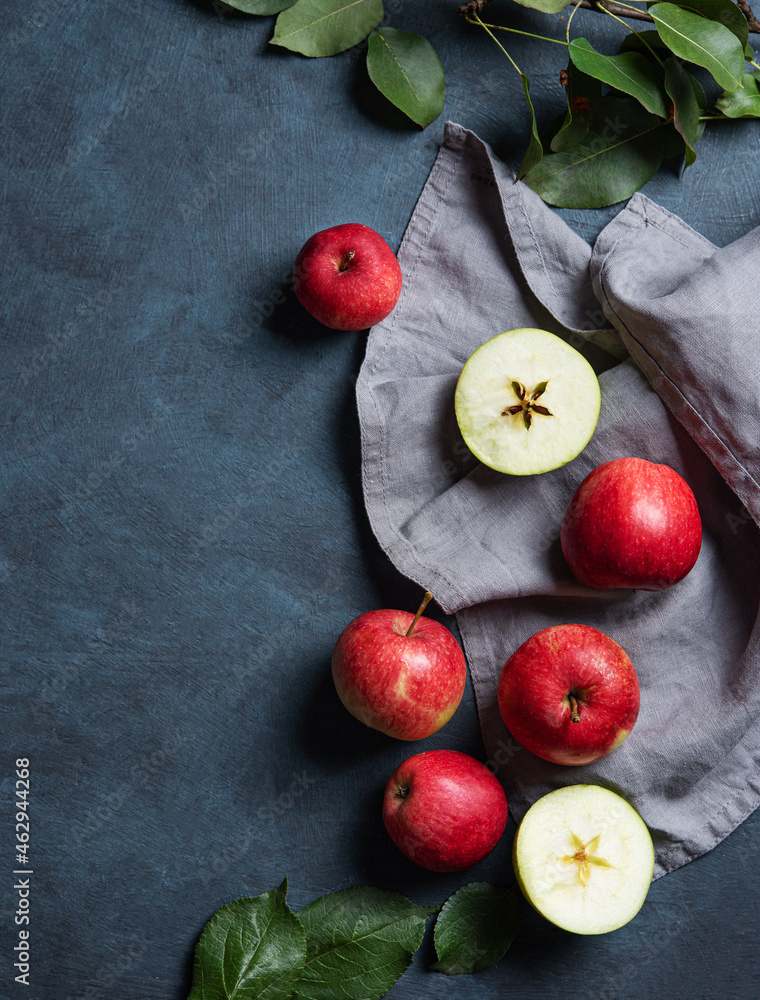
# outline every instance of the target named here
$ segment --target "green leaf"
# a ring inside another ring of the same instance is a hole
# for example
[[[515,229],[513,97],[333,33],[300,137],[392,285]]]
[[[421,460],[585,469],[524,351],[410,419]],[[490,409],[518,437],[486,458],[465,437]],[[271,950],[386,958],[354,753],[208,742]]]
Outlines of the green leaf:
[[[694,146],[699,137],[700,111],[697,95],[687,72],[677,59],[670,57],[665,62],[665,89],[673,104],[673,123],[676,130],[684,139],[685,147],[685,166],[690,166],[696,159]]]
[[[257,15],[271,15],[279,12],[294,5],[297,0],[223,0],[226,5],[247,13]]]
[[[372,1000],[383,997],[408,967],[422,940],[426,922],[439,908],[416,905],[400,893],[371,887],[358,887],[337,891],[321,897],[298,912],[305,931],[307,942],[307,961],[294,995],[295,1000]]]
[[[520,5],[538,10],[544,13],[551,14],[559,13],[575,1],[573,0],[516,0]]]
[[[635,98],[650,112],[663,118],[667,117],[658,71],[647,59],[637,52],[627,52],[612,56],[607,56],[597,52],[585,38],[574,38],[569,45],[569,56],[575,66],[583,72]]]
[[[313,57],[329,56],[350,48],[362,41],[383,18],[382,0],[297,0],[295,5],[285,10],[278,16],[273,37],[270,43]]]
[[[526,176],[526,183],[551,205],[571,208],[595,208],[610,205],[629,197],[653,176],[662,161],[665,129],[670,126],[644,110],[634,99],[608,96],[602,100],[589,133],[581,142],[569,149],[547,156]]]
[[[620,52],[635,51],[640,52],[645,56],[652,59],[652,49],[656,52],[670,52],[667,46],[660,37],[655,29],[640,31],[631,31],[624,37],[620,47]]]
[[[744,69],[744,58],[743,47],[733,33],[721,24],[706,19],[698,14],[682,9],[674,4],[665,2],[656,4],[649,8],[649,13],[655,21],[658,33],[674,54],[685,60],[696,64],[708,70],[719,85],[728,90],[736,87]]]
[[[743,74],[741,87],[723,94],[716,103],[716,107],[726,116],[730,118],[749,117],[760,117],[760,73]]]
[[[755,53],[753,48],[748,42],[745,46],[745,60],[751,62],[755,60]]]
[[[256,897],[246,897],[235,900],[219,909],[205,926],[195,950],[192,990],[188,1000],[290,1000],[306,958],[306,945],[304,931],[299,921],[286,902],[287,884],[287,879],[279,887]]]
[[[531,134],[528,147],[519,166],[516,180],[520,180],[541,161],[543,156],[543,148],[538,130],[535,112],[529,93],[529,81],[527,76],[520,72],[525,98],[531,117]]]
[[[744,47],[748,41],[748,22],[736,4],[733,0],[670,0],[668,1],[683,9],[690,10],[708,19],[722,24],[734,34]]]
[[[669,159],[677,157],[683,157],[685,154],[685,144],[683,138],[672,126],[666,126],[663,131],[665,132],[663,151],[663,159]]]
[[[450,976],[475,972],[500,959],[507,951],[520,926],[519,907],[515,887],[506,888],[485,883],[470,883],[457,891],[444,905],[435,925],[434,940],[438,962],[431,968]]]
[[[367,67],[370,78],[383,95],[415,122],[424,128],[437,118],[443,109],[445,93],[445,79],[443,67],[432,45],[421,35],[386,27],[374,30],[370,36],[367,58]]]
[[[567,112],[557,132],[551,140],[550,147],[552,151],[557,152],[579,143],[587,133],[592,123],[602,97],[601,85],[600,81],[583,73],[570,62],[567,69],[568,76],[566,89],[567,105]]]

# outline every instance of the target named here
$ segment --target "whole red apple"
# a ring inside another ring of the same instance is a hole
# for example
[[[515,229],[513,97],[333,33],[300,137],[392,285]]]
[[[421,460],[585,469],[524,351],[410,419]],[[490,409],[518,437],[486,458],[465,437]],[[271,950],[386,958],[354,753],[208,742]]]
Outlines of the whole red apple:
[[[694,494],[683,478],[671,468],[634,457],[625,457],[599,465],[583,480],[570,502],[563,519],[561,530],[562,551],[573,574],[582,584],[596,589],[627,588],[657,591],[667,588],[682,580],[695,564],[700,550],[702,535],[701,519]]]
[[[449,720],[460,703],[466,680],[466,663],[461,648],[449,630],[440,623],[420,616],[431,596],[427,594],[416,616],[408,612],[396,610],[378,610],[363,613],[349,623],[338,638],[332,657],[332,674],[339,697],[350,713],[370,727],[400,739],[418,740],[435,733]]]
[[[599,630],[580,624],[566,624],[546,628],[536,633],[520,646],[503,667],[498,686],[498,702],[502,717],[512,736],[529,751],[553,763],[567,765],[588,764],[605,756],[618,747],[630,733],[638,716],[640,704],[639,682],[634,666],[622,647]]]
[[[457,871],[476,864],[492,851],[504,832],[508,811],[506,795],[500,783],[486,766],[467,754],[448,750],[433,750],[411,756],[398,767],[387,783],[383,805],[383,819],[388,832],[396,845],[406,856],[424,868],[438,872]]]
[[[303,246],[296,259],[294,269],[294,289],[299,300],[309,313],[326,326],[339,330],[358,330],[367,328],[383,320],[395,307],[402,288],[402,272],[393,251],[379,234],[365,225],[350,223],[335,226],[316,233]]]

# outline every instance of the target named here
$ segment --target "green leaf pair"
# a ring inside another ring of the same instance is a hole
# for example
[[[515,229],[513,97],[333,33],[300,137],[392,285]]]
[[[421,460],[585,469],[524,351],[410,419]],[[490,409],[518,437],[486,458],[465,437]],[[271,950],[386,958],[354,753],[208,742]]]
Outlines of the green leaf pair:
[[[442,65],[433,47],[423,36],[388,27],[378,28],[384,14],[382,0],[229,0],[231,6],[251,14],[279,14],[270,43],[310,57],[327,57],[357,46],[369,37],[367,64],[370,79],[382,94],[412,120],[424,128],[438,117],[443,109],[445,93],[445,77]]]
[[[287,902],[287,879],[279,887],[256,897],[243,897],[222,907],[207,924],[196,947],[191,1000],[374,1000],[385,995],[407,969],[421,943],[427,920],[440,908],[415,904],[398,892],[369,887],[350,888],[325,895],[294,914]],[[475,971],[503,956],[518,928],[518,912],[514,889],[507,890],[484,883],[473,883],[456,892],[446,903],[437,920],[434,939],[439,961],[433,968],[449,975]]]

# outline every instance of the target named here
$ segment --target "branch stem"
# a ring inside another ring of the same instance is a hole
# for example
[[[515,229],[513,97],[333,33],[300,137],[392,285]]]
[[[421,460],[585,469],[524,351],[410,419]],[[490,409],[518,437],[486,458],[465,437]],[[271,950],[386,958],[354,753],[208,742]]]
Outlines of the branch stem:
[[[539,40],[567,46],[567,42],[553,38],[501,25],[490,24],[483,22],[479,18],[475,19],[468,16],[464,19],[469,23],[479,25],[486,29],[493,29],[508,32],[533,38]]]
[[[616,3],[605,0],[598,2],[594,0],[580,0],[578,6],[592,11],[609,13],[621,17],[654,23],[654,20],[649,13],[624,3]],[[749,32],[760,34],[760,25],[748,4],[739,2],[738,6],[747,19]]]
[[[660,66],[664,68],[664,63],[658,54],[648,41],[641,36],[636,30],[624,23],[623,19],[615,14],[609,9],[609,5],[605,5],[601,0],[596,0],[595,6],[597,10],[604,12],[623,25],[628,30],[640,39]],[[636,10],[636,8],[630,8],[630,10]]]

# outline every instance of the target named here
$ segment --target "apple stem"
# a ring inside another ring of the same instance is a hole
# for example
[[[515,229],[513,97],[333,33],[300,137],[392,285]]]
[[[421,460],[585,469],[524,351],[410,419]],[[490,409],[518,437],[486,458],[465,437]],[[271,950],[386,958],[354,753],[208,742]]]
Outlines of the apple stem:
[[[568,697],[570,705],[570,718],[573,723],[578,723],[581,721],[579,709],[579,704],[576,697],[569,693]]]
[[[426,592],[422,601],[408,630],[405,634],[407,637],[411,636],[416,625],[420,617],[423,613],[428,604],[432,598],[432,594],[430,592]]]
[[[339,271],[343,272],[343,271],[347,270],[349,264],[355,255],[355,251],[349,250],[344,256],[341,261],[339,267]]]

